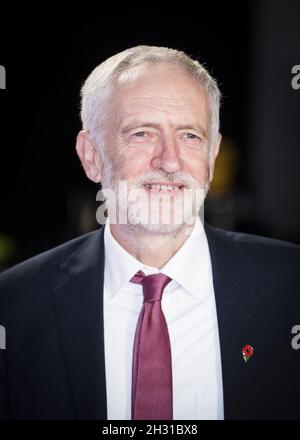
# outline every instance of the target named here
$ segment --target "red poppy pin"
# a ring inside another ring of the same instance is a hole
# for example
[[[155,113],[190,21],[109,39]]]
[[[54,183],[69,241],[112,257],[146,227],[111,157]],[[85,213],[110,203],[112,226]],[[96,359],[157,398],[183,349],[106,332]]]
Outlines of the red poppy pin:
[[[245,362],[249,362],[248,361],[252,356],[254,352],[254,350],[252,346],[250,345],[245,345],[242,350],[242,352],[243,358]]]

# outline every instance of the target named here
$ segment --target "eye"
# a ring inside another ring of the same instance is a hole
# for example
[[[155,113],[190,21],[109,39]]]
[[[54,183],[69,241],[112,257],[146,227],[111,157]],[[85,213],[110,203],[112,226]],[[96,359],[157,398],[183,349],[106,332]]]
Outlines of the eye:
[[[137,130],[132,132],[130,135],[130,139],[132,143],[147,143],[147,146],[150,142],[151,144],[157,140],[157,136],[156,132],[150,129],[145,130],[141,129],[137,129]]]
[[[146,137],[147,133],[144,131],[140,131],[133,134],[133,136],[137,137],[142,137],[140,138]]]
[[[180,133],[181,138],[181,142],[185,144],[188,147],[193,147],[198,148],[203,145],[203,140],[201,136],[197,133],[184,131]]]
[[[198,136],[195,134],[190,132],[186,132],[188,133],[185,133],[186,138],[190,140],[200,140],[199,136]]]

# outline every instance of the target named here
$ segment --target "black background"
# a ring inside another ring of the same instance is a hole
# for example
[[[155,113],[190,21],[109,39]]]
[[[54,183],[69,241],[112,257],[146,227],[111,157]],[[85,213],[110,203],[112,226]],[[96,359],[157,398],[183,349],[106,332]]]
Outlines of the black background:
[[[300,135],[299,118],[300,91],[291,89],[291,69],[294,64],[300,64],[300,12],[299,1],[278,2],[263,0],[236,3],[224,2],[205,4],[199,3],[197,8],[182,4],[165,11],[147,2],[132,10],[115,6],[115,13],[93,9],[85,4],[80,11],[66,13],[51,9],[42,13],[16,10],[5,13],[1,19],[1,40],[0,63],[6,67],[6,90],[0,90],[1,206],[0,234],[5,255],[2,265],[7,266],[82,233],[77,221],[81,198],[90,198],[96,210],[96,187],[85,176],[75,151],[76,134],[81,129],[79,114],[79,93],[82,83],[94,67],[108,57],[126,48],[140,44],[158,45],[177,48],[200,60],[217,79],[223,95],[221,115],[221,131],[224,137],[233,140],[239,151],[239,163],[233,196],[238,202],[231,224],[234,229],[267,235],[300,243],[299,206],[300,172],[299,139]],[[274,221],[275,203],[273,189],[280,180],[284,199],[288,195],[289,203],[280,206],[282,222]],[[277,82],[266,97],[265,81],[275,81],[280,72],[280,86]],[[274,209],[265,210],[266,201],[274,204]],[[218,216],[211,215],[211,222],[218,225]],[[285,161],[280,165],[282,150],[283,148]]]

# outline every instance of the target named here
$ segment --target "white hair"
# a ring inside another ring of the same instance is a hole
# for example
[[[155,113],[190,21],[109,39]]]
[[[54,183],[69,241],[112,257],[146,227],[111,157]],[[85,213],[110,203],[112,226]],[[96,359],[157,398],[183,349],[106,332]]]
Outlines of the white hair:
[[[84,130],[88,130],[99,148],[103,143],[103,135],[105,118],[107,115],[107,110],[105,101],[110,95],[114,81],[119,79],[121,75],[128,73],[131,69],[144,64],[154,64],[163,62],[176,65],[192,77],[197,79],[207,94],[210,108],[210,124],[209,141],[212,146],[217,139],[219,131],[219,114],[221,94],[216,81],[198,61],[190,58],[185,52],[163,47],[140,45],[123,51],[107,59],[95,68],[88,77],[84,83],[81,90],[81,114],[82,126]]]

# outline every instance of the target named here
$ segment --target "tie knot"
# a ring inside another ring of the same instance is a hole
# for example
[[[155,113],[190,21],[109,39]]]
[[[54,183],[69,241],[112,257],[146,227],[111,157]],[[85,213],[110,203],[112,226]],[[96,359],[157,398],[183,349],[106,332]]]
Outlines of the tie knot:
[[[146,276],[142,271],[138,271],[132,278],[130,281],[137,284],[142,284],[144,297],[144,302],[150,301],[161,300],[163,291],[166,286],[172,279],[162,273],[154,274]]]

